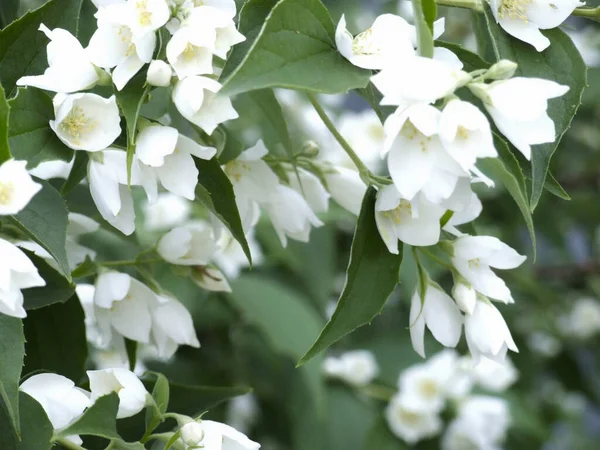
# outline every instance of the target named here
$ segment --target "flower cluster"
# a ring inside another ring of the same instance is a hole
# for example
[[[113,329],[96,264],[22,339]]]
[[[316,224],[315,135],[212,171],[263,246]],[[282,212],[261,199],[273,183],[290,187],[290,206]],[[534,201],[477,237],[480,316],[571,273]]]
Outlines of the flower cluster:
[[[352,64],[377,71],[370,80],[382,95],[381,104],[397,108],[384,121],[384,140],[380,155],[386,159],[391,183],[378,183],[375,217],[380,235],[391,253],[399,253],[398,242],[418,247],[439,244],[451,260],[450,268],[456,280],[452,299],[422,271],[420,287],[413,296],[410,321],[413,346],[424,357],[423,334],[426,325],[441,344],[452,347],[457,345],[464,324],[468,344],[475,361],[483,357],[502,360],[508,349],[518,351],[501,314],[489,301],[514,302],[505,283],[490,268],[511,269],[519,266],[526,259],[494,237],[464,235],[456,227],[476,219],[482,211],[482,204],[472,189],[472,184],[482,182],[490,187],[494,183],[476,167],[480,158],[497,158],[492,126],[478,105],[461,99],[459,89],[466,88],[480,100],[495,126],[527,159],[531,158],[531,145],[552,142],[556,139],[554,124],[547,114],[548,100],[563,95],[569,88],[544,79],[513,77],[517,64],[503,60],[488,68],[466,73],[461,62],[449,49],[435,48],[430,58],[419,55],[416,49],[415,29],[399,16],[386,14],[377,18],[370,29],[354,37],[347,31],[344,17],[339,23],[336,35],[338,49]],[[437,21],[433,34],[436,38],[444,32],[444,21]],[[446,235],[450,240],[440,241]]]

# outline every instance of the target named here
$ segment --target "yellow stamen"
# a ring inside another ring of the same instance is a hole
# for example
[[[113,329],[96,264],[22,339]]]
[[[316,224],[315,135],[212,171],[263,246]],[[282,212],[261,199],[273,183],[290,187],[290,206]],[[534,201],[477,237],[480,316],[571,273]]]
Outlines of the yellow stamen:
[[[383,212],[384,216],[391,218],[393,222],[397,225],[401,224],[406,216],[411,217],[412,215],[412,207],[409,201],[405,200],[406,199],[401,199],[399,205],[395,209],[386,211]]]
[[[459,126],[457,131],[457,135],[460,139],[467,140],[470,134],[470,130],[469,130],[462,126]]]
[[[194,46],[190,43],[188,43],[185,48],[182,54],[185,59],[189,61],[190,60],[195,57],[195,53],[196,47]]]
[[[73,143],[77,145],[81,142],[81,138],[85,137],[85,135],[93,130],[96,126],[96,122],[86,117],[84,112],[79,106],[74,106],[64,120],[60,123],[59,127],[70,139]]]
[[[480,263],[480,259],[479,258],[475,258],[470,260],[469,259],[468,264],[469,268],[474,269],[479,267]]]
[[[528,18],[526,13],[529,5],[533,3],[533,0],[502,0],[498,9],[498,14],[501,19],[507,18],[515,20],[518,19],[522,20],[526,23],[528,23]]]
[[[148,11],[147,6],[147,0],[138,0],[136,3],[136,7],[138,11],[139,17],[139,21],[140,25],[145,26],[151,26],[152,13]]]
[[[377,54],[382,50],[372,41],[372,29],[370,28],[356,36],[353,40],[352,46],[352,50],[354,54],[370,55]]]
[[[8,205],[12,200],[13,195],[15,190],[13,183],[9,181],[5,182],[0,181],[0,205]]]

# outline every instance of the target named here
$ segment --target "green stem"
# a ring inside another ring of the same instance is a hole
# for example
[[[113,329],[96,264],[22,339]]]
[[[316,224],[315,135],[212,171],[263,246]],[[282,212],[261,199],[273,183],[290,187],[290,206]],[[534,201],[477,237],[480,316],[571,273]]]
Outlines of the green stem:
[[[104,266],[110,267],[119,266],[133,266],[141,264],[149,264],[163,262],[165,261],[161,258],[154,258],[152,259],[130,260],[107,261],[98,263]]]
[[[389,401],[397,392],[396,390],[391,388],[387,386],[372,384],[360,388],[360,392],[361,392],[369,396],[380,400]]]
[[[432,31],[429,28],[426,21],[423,9],[422,0],[412,0],[412,3],[414,12],[415,24],[417,35],[417,46],[419,55],[425,57],[432,58],[434,53],[434,47]]]
[[[59,444],[63,447],[70,450],[86,450],[86,449],[74,443],[73,442],[63,438],[59,438],[54,441]]]
[[[369,170],[358,156],[351,146],[348,143],[339,132],[331,120],[330,120],[325,111],[319,103],[314,94],[310,93],[306,93],[309,100],[323,122],[335,138],[351,159],[358,169],[362,180],[368,186],[370,185],[373,177]]]
[[[577,8],[573,11],[572,15],[586,18],[599,22],[600,22],[600,7],[595,7],[597,8]]]
[[[455,7],[475,10],[481,12],[483,11],[483,6],[481,0],[435,0],[436,4],[443,6]]]
[[[451,270],[453,269],[453,266],[443,260],[423,247],[415,247],[417,248],[423,253],[431,259],[438,263],[439,264]]]

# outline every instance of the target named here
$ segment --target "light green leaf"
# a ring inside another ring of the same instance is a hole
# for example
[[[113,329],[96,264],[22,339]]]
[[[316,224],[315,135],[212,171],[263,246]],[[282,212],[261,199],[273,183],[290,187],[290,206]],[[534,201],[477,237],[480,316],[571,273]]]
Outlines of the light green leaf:
[[[113,392],[109,394],[98,398],[92,406],[88,408],[78,420],[66,428],[60,431],[59,435],[63,437],[74,435],[88,435],[102,437],[108,439],[120,439],[116,429],[116,417],[119,406],[119,398],[117,393]]]
[[[4,89],[0,84],[0,164],[10,159],[11,157],[8,140],[9,120],[9,115],[10,107],[6,99]]]
[[[49,126],[49,121],[54,119],[54,110],[51,98],[42,91],[34,88],[29,89],[19,88],[17,97],[9,100],[10,112],[9,144],[14,158],[28,161],[28,168],[32,168],[44,161],[59,159],[65,161],[71,161],[74,152],[61,142]]]
[[[320,0],[281,0],[272,9],[264,20],[264,15],[270,3],[263,0],[251,0],[242,11],[240,18],[240,31],[255,30],[262,23],[262,27],[251,45],[235,50],[232,55],[232,62],[226,66],[221,79],[224,85],[222,91],[228,95],[270,87],[279,87],[334,94],[366,86],[371,75],[370,71],[357,68],[340,55],[336,48],[334,36],[334,25],[327,10]],[[246,53],[240,59],[240,52],[247,49]]]
[[[198,183],[196,190],[197,199],[219,218],[230,231],[235,239],[240,243],[250,263],[252,262],[251,253],[245,236],[240,217],[235,200],[235,196],[232,185],[227,176],[220,167],[217,157],[207,161],[199,158],[195,158],[196,166],[199,170]]]
[[[169,382],[163,374],[156,372],[149,372],[148,374],[156,378],[152,392],[152,396],[156,408],[152,407],[148,407],[146,410],[146,415],[145,419],[146,425],[146,434],[152,432],[161,422],[161,418],[162,414],[166,413],[168,408],[170,392],[169,386]]]
[[[70,299],[75,290],[75,285],[69,281],[60,273],[54,268],[50,266],[48,261],[26,250],[23,250],[34,264],[37,268],[40,275],[46,282],[46,286],[29,288],[22,291],[24,296],[24,308],[29,311],[41,308],[56,303],[63,303]]]
[[[423,11],[423,16],[431,34],[433,35],[434,29],[434,23],[437,17],[437,6],[435,0],[421,0]]]
[[[18,17],[18,11],[20,0],[3,0],[0,3],[0,29],[8,25]]]
[[[419,55],[430,58],[433,57],[434,48],[433,37],[433,26],[428,24],[427,17],[431,18],[431,9],[435,7],[435,3],[432,8],[433,0],[412,0],[412,2],[414,13],[414,19],[417,36],[417,46]]]
[[[42,180],[36,180],[42,184],[42,189],[35,195],[26,207],[15,216],[10,216],[12,222],[33,240],[42,246],[57,262],[60,270],[68,281],[71,281],[71,273],[66,253],[66,232],[68,221],[68,212],[64,201],[56,190],[48,183]]]
[[[53,428],[42,406],[34,399],[23,392],[19,392],[19,396],[21,431],[21,438],[20,440],[12,433],[8,424],[3,415],[4,411],[0,407],[0,448],[3,450],[50,450],[52,446],[51,441],[53,434]]]
[[[532,148],[532,190],[529,204],[532,212],[538,203],[544,188],[544,184],[549,167],[550,160],[564,134],[568,129],[575,114],[581,103],[583,91],[587,84],[586,75],[587,68],[577,49],[569,37],[559,29],[544,30],[544,34],[550,41],[550,46],[542,52],[538,52],[530,45],[509,36],[495,21],[489,7],[485,7],[484,15],[491,44],[496,59],[508,59],[518,64],[516,76],[535,77],[548,79],[570,87],[569,91],[561,97],[549,101],[548,114],[554,122],[556,131],[556,139],[554,143],[537,145]]]
[[[16,434],[20,436],[19,413],[19,400],[18,389],[20,376],[24,358],[25,346],[25,340],[22,323],[20,319],[2,314],[0,314],[0,353],[1,357],[0,372],[0,410],[4,409]]]
[[[4,86],[9,98],[14,94],[17,80],[26,75],[38,75],[43,73],[48,66],[45,48],[48,43],[47,37],[38,30],[41,22],[50,29],[59,28],[65,29],[76,35],[77,33],[82,0],[51,0],[38,9],[30,12],[0,31],[0,83]]]
[[[375,221],[375,207],[376,191],[371,187],[367,192],[363,201],[352,244],[350,260],[347,271],[346,282],[335,311],[332,317],[320,334],[317,340],[298,363],[303,364],[347,334],[357,328],[370,322],[376,315],[380,313],[387,299],[398,283],[398,277],[402,256],[402,248],[397,256],[390,253],[380,236]]]
[[[392,434],[384,417],[381,417],[376,419],[363,444],[362,449],[367,450],[375,449],[380,450],[409,450],[410,447],[403,441],[399,438]]]
[[[85,366],[88,353],[87,348],[84,312],[77,296],[73,295],[66,303],[56,303],[50,306],[34,310],[28,311],[28,316],[23,320],[26,343],[26,349],[25,366],[22,373],[27,374],[37,370],[45,371],[59,374],[77,382],[85,376]]]

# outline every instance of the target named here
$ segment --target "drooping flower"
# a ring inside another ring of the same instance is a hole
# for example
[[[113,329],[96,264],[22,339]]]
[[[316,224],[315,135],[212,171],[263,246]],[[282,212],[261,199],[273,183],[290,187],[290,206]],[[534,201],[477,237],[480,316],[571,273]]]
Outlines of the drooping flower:
[[[93,260],[96,255],[95,251],[82,245],[77,241],[78,237],[84,234],[92,233],[98,230],[100,226],[98,222],[88,217],[81,214],[71,212],[68,216],[68,220],[66,240],[66,246],[67,258],[69,263],[69,267],[73,270],[88,257]]]
[[[531,45],[539,52],[545,50],[550,44],[550,40],[539,31],[558,27],[570,16],[574,9],[586,3],[574,0],[490,0],[491,9],[497,23],[509,34]]]
[[[348,211],[357,216],[359,215],[364,195],[366,191],[366,186],[357,171],[343,167],[336,167],[329,171],[324,172],[324,176],[327,183],[327,187],[333,199],[341,206]]]
[[[196,33],[200,30],[211,30],[213,33],[213,41],[210,47],[212,53],[222,59],[226,59],[228,53],[232,46],[244,41],[245,37],[237,30],[235,23],[233,19],[235,15],[235,6],[234,1],[220,2],[214,1],[205,1],[199,6],[193,9],[186,22]]]
[[[201,347],[196,334],[192,317],[186,307],[178,301],[173,298],[165,296],[161,296],[160,304],[152,311],[153,324],[151,333],[152,341],[157,350],[157,356],[160,358],[168,358],[172,356],[180,345],[188,345],[197,348]]]
[[[424,296],[424,300],[422,304],[421,299],[421,295],[417,289],[412,297],[409,321],[410,321],[410,333],[412,345],[414,349],[420,356],[425,357],[424,336],[426,326],[431,332],[436,340],[446,347],[455,347],[458,343],[462,332],[463,318],[458,307],[450,296],[449,296],[438,286],[428,282]]]
[[[209,291],[218,292],[232,292],[232,290],[227,279],[220,269],[212,264],[204,266],[192,268],[191,279],[200,287]]]
[[[161,60],[154,60],[150,62],[147,74],[147,83],[152,86],[165,87],[170,85],[172,76],[173,76],[173,71],[169,64]]]
[[[18,161],[11,159],[0,164],[0,216],[5,215],[13,215],[23,210],[33,197],[41,190],[42,186],[38,183],[34,182],[26,168],[27,161]]]
[[[51,41],[47,47],[48,66],[43,75],[21,77],[16,84],[20,86],[31,86],[59,93],[71,93],[91,88],[99,79],[98,71],[90,61],[79,41],[69,31],[58,28],[51,30],[41,23],[39,28]]]
[[[240,243],[234,238],[228,229],[222,229],[218,241],[219,250],[213,257],[214,262],[223,272],[229,279],[236,278],[240,273],[242,269],[250,265]],[[263,262],[263,255],[255,236],[254,230],[250,230],[246,235],[246,239],[252,256],[252,265],[255,267]]]
[[[178,195],[168,192],[158,194],[156,202],[151,204],[147,202],[144,206],[144,212],[145,228],[152,231],[169,229],[182,224],[189,217],[191,210],[191,203],[187,200]]]
[[[119,399],[119,408],[117,414],[118,419],[130,417],[138,413],[145,407],[148,394],[143,384],[135,374],[128,370],[120,368],[111,368],[113,369],[94,370],[86,371],[90,382],[91,399],[94,403],[98,398],[113,392],[118,393]]]
[[[161,257],[172,264],[197,266],[198,265],[207,265],[218,248],[215,238],[213,230],[209,223],[201,221],[194,221],[173,229],[162,237],[158,244],[157,250]]]
[[[300,194],[305,198],[312,210],[316,213],[322,213],[327,211],[330,195],[325,188],[317,176],[310,172],[302,168],[297,168],[297,173],[293,168],[289,167],[287,171],[290,187]]]
[[[62,102],[55,107],[55,120],[50,120],[50,126],[63,143],[74,150],[83,150],[94,152],[106,149],[117,139],[121,132],[119,110],[114,95],[107,99],[93,93],[81,93],[66,96]]]
[[[442,428],[442,422],[437,413],[429,411],[421,411],[414,409],[411,404],[407,404],[406,399],[402,394],[396,394],[390,401],[385,410],[385,417],[389,427],[393,434],[410,444],[414,444],[419,441],[439,434]]]
[[[475,290],[488,297],[507,303],[513,303],[514,301],[510,292],[504,281],[493,272],[490,268],[503,269],[512,269],[518,267],[526,260],[525,256],[519,254],[513,249],[496,238],[488,236],[472,236],[464,235],[455,240],[453,244],[454,254],[451,260],[458,271],[472,286]]]
[[[537,78],[514,77],[510,79],[496,81],[490,84],[475,83],[468,86],[472,92],[482,100],[486,109],[501,132],[527,159],[531,159],[531,145],[553,142],[556,138],[554,121],[547,115],[548,99],[562,96],[569,90],[568,86],[561,85],[553,81]]]
[[[373,353],[367,350],[356,350],[346,352],[337,357],[328,356],[323,363],[323,370],[326,376],[340,379],[354,386],[365,386],[371,383],[379,373],[379,367]]]
[[[212,55],[211,47],[215,38],[215,30],[211,28],[193,28],[189,26],[185,26],[176,31],[171,38],[167,46],[166,54],[169,62],[175,71],[179,79],[194,75],[210,74],[213,70],[212,63]]]

